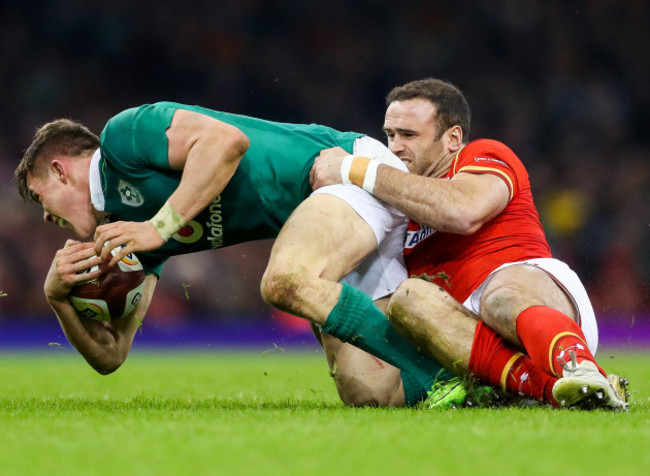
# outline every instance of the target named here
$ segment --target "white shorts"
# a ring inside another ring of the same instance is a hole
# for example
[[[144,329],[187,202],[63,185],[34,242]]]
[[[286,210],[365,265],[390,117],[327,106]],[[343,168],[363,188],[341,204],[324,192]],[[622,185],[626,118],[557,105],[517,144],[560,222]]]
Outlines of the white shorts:
[[[341,280],[357,288],[375,300],[390,295],[407,276],[403,255],[404,239],[408,220],[403,213],[379,200],[361,188],[354,185],[338,184],[320,188],[312,194],[324,193],[336,196],[348,203],[373,230],[378,244],[377,249],[366,258],[356,269]],[[381,157],[381,162],[407,172],[406,167],[384,144],[366,135],[355,140],[353,154],[373,158]]]
[[[590,352],[595,355],[598,345],[598,330],[594,311],[584,286],[577,275],[565,262],[552,258],[539,258],[523,261],[503,264],[492,272],[486,279],[467,299],[463,304],[467,308],[475,313],[479,313],[481,299],[487,285],[494,274],[505,267],[524,264],[534,266],[543,270],[561,287],[572,302],[578,313],[578,322],[585,336]]]

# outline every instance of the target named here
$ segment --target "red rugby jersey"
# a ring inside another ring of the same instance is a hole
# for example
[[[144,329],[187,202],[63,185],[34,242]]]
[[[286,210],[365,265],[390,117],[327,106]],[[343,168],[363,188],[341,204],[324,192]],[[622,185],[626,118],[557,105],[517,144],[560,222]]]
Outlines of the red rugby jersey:
[[[532,197],[528,173],[514,152],[501,142],[487,139],[479,139],[469,143],[456,156],[446,177],[451,178],[461,172],[481,174],[486,173],[496,175],[504,180],[510,191],[510,201],[501,214],[485,224],[474,234],[463,235],[439,232],[430,227],[410,221],[405,242],[405,258],[409,274],[413,276],[426,275],[442,287],[461,303],[484,281],[491,271],[505,263],[552,256]]]

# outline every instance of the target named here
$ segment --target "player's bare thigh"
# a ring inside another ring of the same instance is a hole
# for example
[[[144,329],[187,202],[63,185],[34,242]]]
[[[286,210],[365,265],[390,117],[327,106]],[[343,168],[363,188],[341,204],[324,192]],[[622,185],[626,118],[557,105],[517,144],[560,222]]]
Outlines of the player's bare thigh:
[[[480,315],[484,322],[515,344],[520,344],[516,330],[516,317],[526,309],[533,306],[546,306],[557,310],[576,320],[577,312],[572,302],[563,290],[543,269],[527,264],[519,264],[504,268],[495,273],[490,279],[481,300]]]
[[[284,225],[274,244],[269,262],[270,266],[282,266],[286,263],[305,271],[316,273],[320,278],[337,281],[354,269],[371,252],[377,247],[376,239],[371,228],[344,200],[330,194],[317,194],[309,197],[296,208]]]
[[[292,213],[275,241],[266,270],[262,279],[262,292],[266,300],[278,308],[324,325],[325,319],[338,300],[341,285],[337,282],[360,264],[367,255],[376,249],[377,245],[373,230],[346,202],[335,196],[327,194],[317,194],[309,197]]]

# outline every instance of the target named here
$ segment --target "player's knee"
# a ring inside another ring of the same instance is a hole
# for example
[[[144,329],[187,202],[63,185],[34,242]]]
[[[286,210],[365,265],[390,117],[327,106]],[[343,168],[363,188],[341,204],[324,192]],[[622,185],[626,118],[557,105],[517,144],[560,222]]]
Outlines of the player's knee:
[[[301,278],[297,273],[293,273],[271,270],[267,270],[262,278],[260,288],[262,297],[267,303],[280,310],[290,312],[294,307],[299,294],[299,290],[301,285]]]
[[[401,326],[407,318],[409,319],[413,318],[411,310],[431,291],[432,284],[421,279],[413,278],[402,281],[391,297],[387,306],[386,314],[390,322],[395,325]]]
[[[515,283],[511,284],[505,284],[501,286],[486,290],[481,301],[481,313],[482,318],[487,324],[499,328],[512,325],[520,312],[529,307],[538,303],[533,300],[527,299],[522,291]]]
[[[335,376],[334,378],[339,396],[344,404],[351,407],[388,407],[395,406],[393,402],[393,396],[383,389],[374,387],[359,379],[342,376]]]
[[[346,406],[359,408],[360,407],[380,407],[379,402],[371,395],[361,389],[347,389],[344,391],[339,391],[339,395],[342,401]]]
[[[400,284],[394,292],[389,302],[389,306],[402,307],[407,307],[409,302],[415,299],[425,291],[424,287],[429,285],[428,283],[420,279],[410,278],[401,282]]]

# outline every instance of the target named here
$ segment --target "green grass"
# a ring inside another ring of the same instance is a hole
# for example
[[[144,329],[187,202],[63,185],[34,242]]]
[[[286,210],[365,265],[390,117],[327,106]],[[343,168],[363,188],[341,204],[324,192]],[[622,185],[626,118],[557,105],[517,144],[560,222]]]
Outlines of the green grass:
[[[629,413],[562,411],[546,409],[508,409],[494,410],[352,409],[341,406],[328,373],[322,352],[218,353],[206,354],[133,352],[126,364],[115,374],[104,378],[94,373],[77,354],[54,348],[40,354],[0,353],[0,475],[84,474],[126,475],[279,474],[332,475],[493,474],[559,475],[642,474],[650,463],[650,355],[639,353],[600,353],[600,359],[607,369],[629,377],[633,386],[633,405]]]

